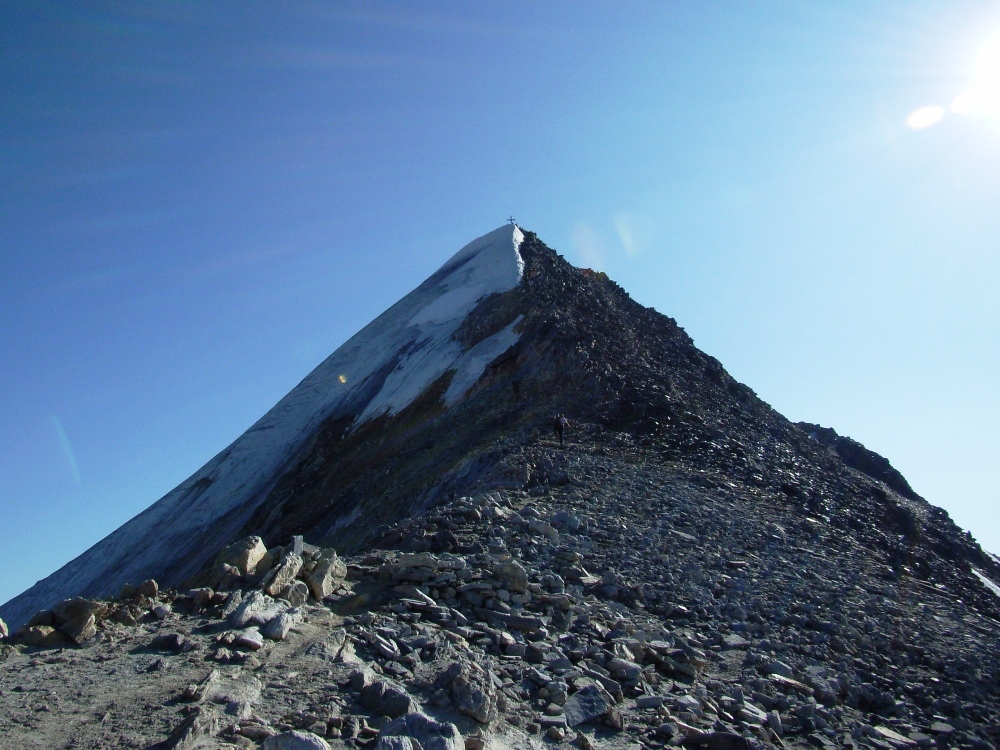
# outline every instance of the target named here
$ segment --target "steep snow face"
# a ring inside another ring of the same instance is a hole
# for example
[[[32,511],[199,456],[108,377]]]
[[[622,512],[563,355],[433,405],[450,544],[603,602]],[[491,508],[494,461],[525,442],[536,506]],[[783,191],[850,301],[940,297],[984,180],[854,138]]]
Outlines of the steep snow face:
[[[252,427],[185,482],[76,559],[0,608],[4,618],[16,626],[40,609],[73,595],[97,596],[115,592],[123,584],[159,574],[174,583],[196,571],[206,552],[227,543],[266,495],[300,447],[329,416],[354,416],[354,427],[377,416],[400,412],[449,369],[456,371],[445,397],[447,405],[454,403],[479,379],[488,364],[517,341],[516,322],[467,351],[452,337],[469,313],[487,296],[512,289],[520,282],[524,264],[518,250],[524,236],[516,226],[506,225],[466,245],[426,281],[342,345]]]

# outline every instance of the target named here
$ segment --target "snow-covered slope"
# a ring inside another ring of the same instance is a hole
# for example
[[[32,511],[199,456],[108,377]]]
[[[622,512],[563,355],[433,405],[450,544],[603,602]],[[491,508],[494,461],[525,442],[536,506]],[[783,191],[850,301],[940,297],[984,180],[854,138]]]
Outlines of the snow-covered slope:
[[[189,479],[79,557],[0,608],[4,618],[15,627],[36,612],[72,595],[98,596],[114,592],[125,582],[137,582],[153,574],[177,580],[194,571],[205,549],[215,549],[226,543],[265,497],[295,453],[329,417],[354,416],[354,426],[386,413],[394,414],[402,410],[445,372],[456,370],[444,399],[451,405],[475,383],[489,363],[516,342],[515,322],[465,352],[452,335],[479,302],[492,294],[510,290],[519,284],[524,267],[518,249],[524,237],[518,227],[508,224],[466,245],[423,283],[346,342],[248,430]]]

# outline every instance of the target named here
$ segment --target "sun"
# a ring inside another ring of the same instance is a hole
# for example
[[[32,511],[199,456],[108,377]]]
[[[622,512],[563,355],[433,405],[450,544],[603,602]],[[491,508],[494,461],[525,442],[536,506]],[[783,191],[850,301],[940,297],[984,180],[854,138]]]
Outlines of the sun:
[[[975,59],[968,86],[953,98],[948,108],[935,104],[931,104],[914,109],[906,118],[906,125],[913,130],[921,130],[934,126],[948,114],[963,115],[985,115],[1000,123],[1000,31],[994,33],[981,48]]]
[[[972,84],[968,90],[959,94],[951,103],[951,111],[957,114],[969,114],[980,112],[1000,119],[1000,33],[996,33],[983,48],[976,63]]]

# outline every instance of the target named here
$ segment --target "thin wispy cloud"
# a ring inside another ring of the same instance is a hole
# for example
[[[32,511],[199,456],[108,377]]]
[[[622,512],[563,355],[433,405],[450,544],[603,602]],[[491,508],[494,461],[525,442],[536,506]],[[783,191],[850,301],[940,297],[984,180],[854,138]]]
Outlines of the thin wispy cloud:
[[[81,484],[81,476],[76,458],[67,434],[61,422],[55,413],[51,413],[50,417],[58,439],[63,450],[74,480],[77,484]]]

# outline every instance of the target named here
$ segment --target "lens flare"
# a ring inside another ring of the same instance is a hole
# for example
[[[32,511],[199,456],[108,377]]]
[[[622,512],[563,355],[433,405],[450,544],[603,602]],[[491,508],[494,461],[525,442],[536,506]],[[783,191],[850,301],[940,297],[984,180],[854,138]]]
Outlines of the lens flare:
[[[924,129],[933,126],[941,120],[945,113],[942,107],[935,105],[929,105],[917,109],[910,113],[906,120],[906,125],[912,129]]]
[[[347,380],[346,376],[344,374],[340,374],[338,377],[338,381],[343,384],[346,384]]]
[[[951,111],[957,114],[964,115],[969,114],[976,110],[978,105],[976,93],[971,92],[963,92],[954,98],[951,104]]]

